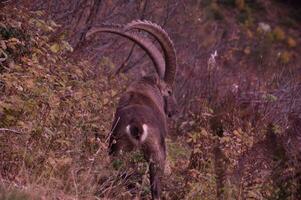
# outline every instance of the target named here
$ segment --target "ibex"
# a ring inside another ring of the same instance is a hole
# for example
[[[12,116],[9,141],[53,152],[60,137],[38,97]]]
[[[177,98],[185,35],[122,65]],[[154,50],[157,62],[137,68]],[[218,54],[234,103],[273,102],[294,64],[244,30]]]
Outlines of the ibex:
[[[150,57],[155,67],[157,74],[142,77],[141,79],[132,83],[121,97],[115,114],[115,118],[113,122],[109,143],[109,155],[118,153],[120,150],[129,151],[139,148],[143,153],[145,158],[149,163],[149,168],[151,189],[152,199],[160,199],[161,188],[160,184],[160,180],[164,172],[166,156],[166,149],[165,138],[167,134],[167,117],[172,117],[177,111],[177,106],[173,91],[173,85],[175,77],[177,65],[176,54],[174,46],[167,33],[159,26],[148,21],[138,21],[129,22],[126,26],[116,25],[107,25],[91,28],[87,33],[86,37],[99,32],[107,32],[117,34],[130,40],[141,47]],[[149,39],[134,31],[134,29],[146,31],[154,37],[158,42],[163,50],[164,56]]]

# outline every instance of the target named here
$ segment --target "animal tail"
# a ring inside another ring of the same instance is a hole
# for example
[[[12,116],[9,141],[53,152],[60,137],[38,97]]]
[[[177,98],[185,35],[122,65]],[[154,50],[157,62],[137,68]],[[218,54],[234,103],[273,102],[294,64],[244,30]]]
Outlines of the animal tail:
[[[127,125],[126,130],[127,134],[129,134],[131,138],[132,138],[137,141],[144,142],[146,139],[148,135],[148,126],[145,124],[140,123],[135,121],[133,121],[128,124],[130,125]]]

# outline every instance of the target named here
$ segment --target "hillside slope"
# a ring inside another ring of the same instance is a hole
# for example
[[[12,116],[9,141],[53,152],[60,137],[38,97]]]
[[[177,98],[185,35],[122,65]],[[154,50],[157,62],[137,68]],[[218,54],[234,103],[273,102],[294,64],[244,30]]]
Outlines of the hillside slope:
[[[105,36],[99,35],[91,41],[81,41],[82,27],[95,24],[103,19],[112,20],[117,23],[139,17],[128,11],[137,8],[145,17],[162,23],[172,37],[178,52],[179,70],[177,75],[176,94],[182,112],[177,120],[170,123],[170,133],[167,139],[168,155],[167,173],[163,181],[163,197],[167,199],[301,199],[301,162],[301,117],[300,32],[300,23],[295,14],[298,10],[276,1],[178,1],[145,3],[125,2],[76,1],[73,5],[67,1],[59,6],[53,1],[48,4],[33,0],[17,5],[13,3],[0,8],[0,195],[0,199],[129,199],[135,198],[150,199],[147,165],[139,152],[125,155],[121,158],[113,159],[107,155],[107,142],[114,110],[120,94],[135,76],[133,71],[143,74],[149,61],[136,48],[129,63],[143,67],[112,78],[112,73],[128,55],[129,43]],[[86,9],[92,8],[89,15],[82,10],[70,9],[76,17],[65,16],[65,11],[81,4]]]

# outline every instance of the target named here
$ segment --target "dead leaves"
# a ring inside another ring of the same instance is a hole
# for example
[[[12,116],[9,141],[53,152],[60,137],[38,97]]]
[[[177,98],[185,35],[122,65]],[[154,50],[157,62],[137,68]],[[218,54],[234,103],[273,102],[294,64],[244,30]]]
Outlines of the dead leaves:
[[[0,62],[2,62],[6,61],[8,57],[6,53],[1,49],[0,50]]]
[[[29,20],[29,24],[30,24],[34,26],[40,30],[44,32],[54,32],[55,30],[51,25],[43,20],[34,18],[32,18]]]
[[[54,44],[50,46],[50,50],[54,53],[58,53],[60,51],[60,47],[59,44],[55,43]]]
[[[73,47],[66,41],[62,41],[59,43],[55,43],[50,46],[50,50],[54,53],[65,52],[73,52]]]

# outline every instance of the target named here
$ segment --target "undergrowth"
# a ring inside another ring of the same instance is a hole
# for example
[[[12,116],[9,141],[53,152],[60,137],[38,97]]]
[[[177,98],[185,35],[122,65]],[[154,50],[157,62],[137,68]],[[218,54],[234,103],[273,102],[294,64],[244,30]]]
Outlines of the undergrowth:
[[[301,95],[296,54],[299,40],[294,29],[287,29],[297,22],[283,24],[263,23],[255,13],[265,11],[259,1],[203,1],[198,8],[185,6],[194,16],[190,38],[200,43],[201,48],[208,48],[217,42],[220,35],[224,34],[212,33],[212,27],[227,25],[226,29],[234,32],[225,32],[225,41],[215,46],[203,63],[197,61],[187,76],[184,59],[179,57],[184,70],[178,72],[176,93],[182,112],[176,122],[171,124],[171,130],[167,142],[168,157],[163,182],[163,198],[171,199],[300,199],[300,193],[300,115]],[[109,71],[115,68],[113,60],[102,55],[95,66],[85,59],[72,60],[65,55],[72,53],[73,49],[64,33],[58,37],[52,37],[61,26],[47,17],[44,11],[31,12],[7,6],[1,10],[0,39],[0,199],[118,199],[149,198],[150,194],[147,165],[139,151],[116,158],[110,158],[107,154],[107,142],[114,110],[120,93],[124,90],[129,81],[126,76],[111,77]],[[200,22],[203,22],[197,32],[194,28]],[[202,5],[205,13],[199,12]],[[206,35],[206,40],[199,39]]]

